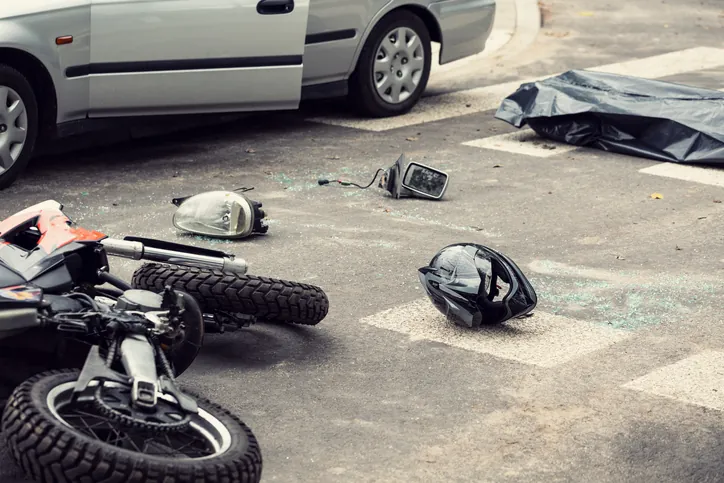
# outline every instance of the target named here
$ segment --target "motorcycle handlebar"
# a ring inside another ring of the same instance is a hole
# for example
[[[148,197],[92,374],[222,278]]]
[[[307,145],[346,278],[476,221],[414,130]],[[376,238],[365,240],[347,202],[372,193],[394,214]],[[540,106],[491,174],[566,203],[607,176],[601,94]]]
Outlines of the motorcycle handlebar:
[[[183,266],[217,269],[243,275],[248,271],[247,263],[243,260],[237,260],[226,257],[216,257],[145,246],[142,242],[107,238],[100,241],[109,255],[138,260],[145,260],[170,263]]]

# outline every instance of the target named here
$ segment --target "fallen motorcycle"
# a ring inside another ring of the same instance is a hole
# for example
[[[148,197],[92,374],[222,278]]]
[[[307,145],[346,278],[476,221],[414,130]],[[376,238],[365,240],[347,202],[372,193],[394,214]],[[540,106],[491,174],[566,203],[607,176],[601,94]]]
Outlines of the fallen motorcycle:
[[[316,325],[327,316],[328,302],[326,295],[320,288],[307,284],[247,275],[245,262],[236,260],[222,269],[217,266],[199,263],[198,256],[226,256],[221,252],[203,250],[198,252],[192,267],[154,263],[145,264],[133,274],[132,283],[134,288],[159,291],[168,285],[192,295],[204,311],[207,332],[223,332],[227,327],[240,328],[260,320],[310,325]],[[265,234],[268,230],[266,215],[261,204],[236,191],[214,191],[173,199],[173,204],[179,207],[173,218],[173,225],[189,233],[218,238],[239,239],[255,234]],[[162,250],[189,251],[188,247],[155,240],[128,237],[121,241],[105,241],[105,246],[115,254],[136,259],[148,258],[148,250]],[[155,255],[152,260],[171,261],[178,258]],[[241,188],[246,192],[251,188]]]
[[[175,380],[193,363],[203,343],[208,317],[244,317],[313,324],[325,317],[328,304],[324,291],[313,286],[246,275],[247,263],[221,252],[142,238],[113,239],[99,232],[74,226],[58,202],[48,201],[28,208],[0,222],[0,383],[11,390],[2,415],[1,430],[15,460],[28,476],[42,482],[184,482],[208,481],[257,482],[261,479],[262,459],[258,441],[248,426],[220,406],[181,388]],[[109,272],[108,255],[151,261],[136,272],[133,287]]]
[[[167,285],[190,294],[199,304],[204,313],[206,332],[223,332],[228,328],[245,327],[257,321],[280,322],[304,325],[316,325],[326,317],[329,304],[327,296],[321,288],[308,284],[231,272],[227,269],[206,267],[191,267],[165,263],[145,263],[133,273],[132,286],[139,289],[158,291]]]

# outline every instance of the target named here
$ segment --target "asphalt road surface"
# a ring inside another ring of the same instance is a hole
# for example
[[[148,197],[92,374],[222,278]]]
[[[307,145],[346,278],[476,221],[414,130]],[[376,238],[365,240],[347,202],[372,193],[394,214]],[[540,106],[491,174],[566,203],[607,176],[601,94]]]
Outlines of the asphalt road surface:
[[[386,121],[360,121],[335,106],[256,116],[240,121],[39,158],[15,187],[1,193],[0,217],[47,198],[61,201],[78,224],[117,236],[130,234],[163,238],[232,251],[250,261],[252,273],[316,284],[326,289],[332,304],[327,318],[315,328],[259,325],[238,332],[209,336],[200,358],[181,380],[240,415],[259,437],[264,457],[264,482],[561,481],[713,482],[724,480],[724,327],[722,323],[724,174],[539,141],[492,118],[499,101],[525,79],[590,67],[724,89],[724,8],[716,1],[643,2],[543,1],[543,27],[524,53],[505,59],[505,48],[477,75],[449,83],[458,93],[435,90],[412,114]],[[462,240],[487,244],[511,256],[531,279],[541,301],[534,317],[475,333],[452,328],[425,300],[416,273],[442,246]],[[271,219],[270,235],[231,244],[180,235],[171,225],[172,198],[211,189],[231,189],[254,185],[253,197],[263,202]],[[403,151],[408,158],[447,170],[452,180],[445,201],[393,200],[380,191],[316,185],[319,177],[340,177],[366,184],[378,168],[390,166]],[[0,481],[22,481],[10,459],[0,463]],[[128,278],[137,264],[118,260],[115,273]]]

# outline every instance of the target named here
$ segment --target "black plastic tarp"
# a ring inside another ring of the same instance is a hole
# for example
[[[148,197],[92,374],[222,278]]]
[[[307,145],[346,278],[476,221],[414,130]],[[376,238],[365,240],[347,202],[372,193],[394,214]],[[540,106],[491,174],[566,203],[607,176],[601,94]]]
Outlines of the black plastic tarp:
[[[519,89],[504,100],[494,116],[519,128],[527,125],[542,137],[570,144],[665,161],[684,163],[703,163],[724,164],[724,92],[641,78],[581,70],[573,70],[541,81],[522,84]]]

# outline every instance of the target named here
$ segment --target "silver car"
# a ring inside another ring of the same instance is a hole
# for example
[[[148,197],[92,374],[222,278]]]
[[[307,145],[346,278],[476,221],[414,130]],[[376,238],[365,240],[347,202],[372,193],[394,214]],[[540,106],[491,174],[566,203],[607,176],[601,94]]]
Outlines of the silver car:
[[[347,96],[364,115],[381,117],[403,114],[413,107],[425,89],[431,69],[431,42],[440,42],[440,65],[481,52],[491,32],[495,13],[495,0],[38,0],[4,1],[0,13],[0,189],[9,186],[26,166],[38,141],[83,131],[88,123],[138,116],[296,109],[302,99]]]

